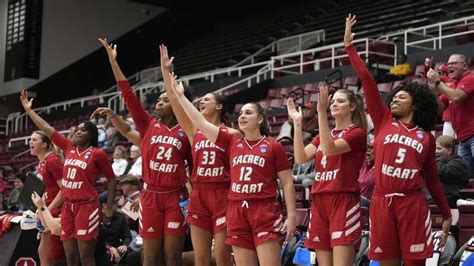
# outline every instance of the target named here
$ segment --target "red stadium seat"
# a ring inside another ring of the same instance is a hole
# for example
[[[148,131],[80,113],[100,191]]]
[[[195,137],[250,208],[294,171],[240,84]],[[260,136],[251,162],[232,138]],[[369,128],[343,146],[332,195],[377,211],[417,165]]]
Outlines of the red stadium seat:
[[[474,205],[460,205],[459,208],[460,216],[458,225],[460,228],[459,237],[459,241],[460,245],[464,244],[470,237],[474,235]]]
[[[392,88],[393,83],[392,82],[388,82],[386,83],[381,83],[377,85],[379,92],[387,92],[391,90]]]
[[[280,98],[275,98],[270,101],[269,108],[280,108],[284,105],[283,104],[284,99]]]
[[[273,88],[275,89],[270,89],[267,94],[267,98],[271,99],[274,98],[278,97],[278,96],[280,89],[278,88]]]

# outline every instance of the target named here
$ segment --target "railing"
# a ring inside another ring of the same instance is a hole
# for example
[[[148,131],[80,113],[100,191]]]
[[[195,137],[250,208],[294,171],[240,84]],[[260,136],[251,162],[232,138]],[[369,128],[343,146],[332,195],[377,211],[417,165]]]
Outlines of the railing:
[[[22,142],[25,144],[23,145],[28,145],[29,141],[31,138],[31,136],[29,135],[27,136],[12,138],[9,140],[8,145],[9,149],[12,145],[12,143],[17,142]],[[58,132],[63,135],[67,135],[69,132],[69,130],[63,130]],[[24,151],[19,154],[15,155],[12,159],[12,160],[17,157],[25,153],[30,150],[25,150],[27,151]]]
[[[0,136],[4,136],[8,133],[6,133],[7,127],[7,118],[5,117],[0,117]]]
[[[344,49],[344,45],[340,43],[298,52],[291,53],[272,57],[271,60],[271,78],[274,78],[276,72],[280,72],[293,75],[302,74],[306,65],[311,65],[315,66],[315,70],[318,70],[321,63],[330,61],[331,65],[330,68],[334,68],[338,66],[336,63],[338,59],[347,58],[345,53],[338,55],[337,51]],[[388,68],[391,66],[395,65],[395,61],[397,56],[396,51],[397,51],[395,43],[388,41],[382,41],[365,38],[352,41],[354,45],[365,44],[365,50],[358,53],[365,56],[366,63],[369,59],[369,55],[375,55],[392,59],[393,64],[389,65],[378,65],[382,68]],[[374,43],[386,43],[394,46],[394,54],[389,54],[372,51],[370,51],[370,45]],[[327,58],[313,58],[316,54],[327,51],[331,51]],[[314,59],[307,59],[312,58]]]
[[[425,50],[433,50],[442,49],[443,45],[443,40],[454,37],[474,33],[474,29],[455,33],[446,34],[442,31],[450,30],[457,26],[461,24],[467,25],[469,23],[474,23],[474,16],[470,16],[468,17],[462,18],[443,22],[426,26],[410,29],[404,31],[404,51],[406,55],[408,52],[408,48],[415,48]],[[415,37],[417,39],[412,41],[408,39]]]
[[[318,30],[314,31],[292,36],[287,37],[277,40],[277,47],[276,49],[279,55],[284,54],[296,52],[304,50],[320,42],[325,41],[325,30]]]

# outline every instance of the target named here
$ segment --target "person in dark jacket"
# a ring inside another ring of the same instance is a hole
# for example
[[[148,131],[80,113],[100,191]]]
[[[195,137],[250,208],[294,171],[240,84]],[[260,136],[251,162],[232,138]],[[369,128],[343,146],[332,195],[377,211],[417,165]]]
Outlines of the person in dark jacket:
[[[122,213],[117,212],[118,204],[115,202],[113,206],[114,211],[112,217],[108,218],[104,216],[101,226],[101,231],[104,237],[106,244],[107,248],[111,255],[111,260],[117,263],[127,252],[128,246],[131,242],[132,238],[129,226],[127,221],[125,217]]]
[[[456,139],[447,135],[441,135],[436,140],[436,152],[435,150],[437,168],[439,172],[439,176],[443,186],[445,195],[452,213],[452,222],[450,231],[458,242],[459,229],[457,225],[459,218],[459,213],[456,201],[461,198],[459,191],[463,188],[467,186],[469,178],[469,172],[467,166],[462,158],[455,153],[455,149]],[[429,204],[434,204],[433,200],[431,199]]]

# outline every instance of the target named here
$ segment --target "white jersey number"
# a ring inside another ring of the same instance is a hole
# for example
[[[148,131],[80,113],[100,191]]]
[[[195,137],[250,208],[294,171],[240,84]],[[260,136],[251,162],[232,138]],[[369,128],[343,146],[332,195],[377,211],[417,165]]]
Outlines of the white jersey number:
[[[162,146],[159,146],[159,150],[156,157],[157,160],[163,160],[165,158],[169,161],[171,157],[172,149],[173,148],[168,148],[168,149]]]
[[[238,180],[243,181],[249,181],[251,180],[250,177],[251,173],[252,175],[252,170],[254,170],[250,167],[241,167],[240,172],[240,179]]]
[[[208,165],[213,165],[215,163],[215,159],[216,155],[215,151],[209,151],[211,152],[205,151],[203,153],[203,159],[202,164],[205,165],[210,164]]]
[[[399,164],[403,163],[403,162],[405,158],[406,149],[404,148],[399,148],[397,155],[397,157],[395,161],[395,163]]]

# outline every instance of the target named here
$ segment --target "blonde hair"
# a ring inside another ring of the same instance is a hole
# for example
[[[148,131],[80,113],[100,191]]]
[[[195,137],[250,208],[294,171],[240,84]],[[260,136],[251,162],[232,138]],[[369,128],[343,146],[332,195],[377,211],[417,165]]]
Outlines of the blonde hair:
[[[456,143],[456,139],[451,136],[445,135],[441,135],[436,138],[436,142],[437,142],[443,147],[451,150],[452,153],[454,153],[454,151]]]

